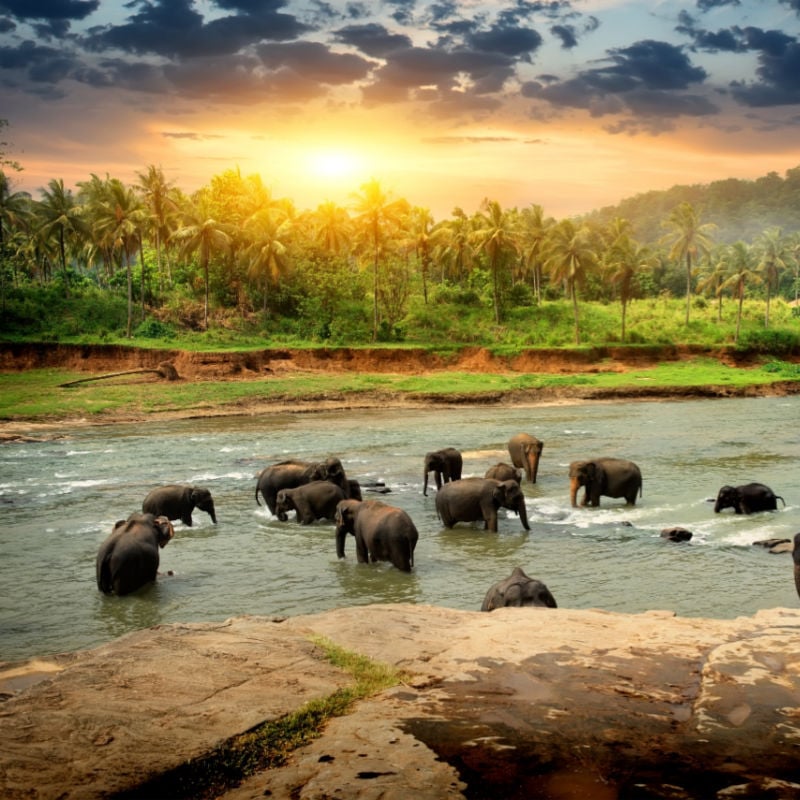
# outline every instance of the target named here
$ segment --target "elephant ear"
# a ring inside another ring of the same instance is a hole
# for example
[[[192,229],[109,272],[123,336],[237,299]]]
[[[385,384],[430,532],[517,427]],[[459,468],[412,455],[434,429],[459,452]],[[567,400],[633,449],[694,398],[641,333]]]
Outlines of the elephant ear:
[[[165,516],[158,516],[152,521],[157,533],[159,546],[164,548],[174,535],[174,528],[169,519]]]

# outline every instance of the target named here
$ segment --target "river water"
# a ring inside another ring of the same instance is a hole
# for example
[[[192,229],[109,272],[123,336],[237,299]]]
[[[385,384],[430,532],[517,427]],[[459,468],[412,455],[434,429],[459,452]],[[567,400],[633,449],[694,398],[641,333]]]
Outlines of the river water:
[[[346,605],[405,602],[478,610],[488,587],[518,566],[547,584],[560,606],[636,613],[651,609],[671,609],[680,615],[731,618],[769,607],[797,607],[790,554],[771,554],[752,542],[773,537],[792,538],[800,529],[800,397],[580,404],[522,408],[480,407],[428,410],[384,410],[272,414],[113,426],[63,428],[64,437],[44,442],[6,444],[0,448],[0,659],[13,660],[94,646],[136,629],[163,623],[222,620],[235,615],[298,615]],[[350,476],[366,483],[383,481],[391,492],[378,498],[406,509],[420,530],[414,572],[406,575],[387,564],[357,565],[353,538],[348,536],[346,560],[337,561],[332,523],[280,522],[254,501],[255,475],[264,465],[289,457],[315,460],[337,454]],[[505,446],[510,434],[529,431],[545,442],[537,484],[524,483],[531,531],[527,534],[514,514],[502,515],[498,534],[485,533],[478,525],[443,529],[435,514],[435,489],[422,497],[422,462],[425,451],[453,445],[464,452],[464,476],[477,475],[508,455]],[[176,537],[161,553],[161,575],[154,586],[124,598],[103,596],[95,586],[95,556],[116,521],[139,509],[149,488],[164,483],[192,483],[209,487],[215,499],[218,525],[196,509],[192,528],[175,521]],[[627,457],[641,465],[644,495],[634,508],[604,497],[598,509],[570,508],[567,466],[571,460],[604,455]],[[763,481],[787,500],[778,512],[743,516],[713,513],[712,499],[722,484]],[[670,543],[660,537],[661,528],[681,525],[695,533],[689,544]]]

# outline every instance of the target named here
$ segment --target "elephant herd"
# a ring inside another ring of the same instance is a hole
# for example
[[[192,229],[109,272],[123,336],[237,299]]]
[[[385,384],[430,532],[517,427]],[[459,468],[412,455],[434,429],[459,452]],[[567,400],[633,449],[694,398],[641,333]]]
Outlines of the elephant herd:
[[[337,558],[344,558],[347,534],[354,536],[358,563],[387,561],[406,573],[414,567],[414,551],[420,535],[407,511],[378,500],[363,498],[359,481],[348,478],[340,459],[331,457],[317,463],[291,459],[268,465],[256,475],[255,500],[261,506],[260,496],[271,513],[285,523],[293,511],[298,524],[309,524],[322,518],[334,521]],[[522,485],[523,477],[535,484],[544,443],[535,437],[522,432],[511,437],[507,447],[512,464],[501,462],[488,468],[483,477],[462,477],[463,457],[459,450],[449,447],[426,453],[423,466],[423,495],[427,496],[429,473],[434,472],[436,513],[445,527],[483,521],[485,531],[498,532],[498,512],[502,507],[516,513],[526,531],[530,530]],[[210,490],[196,486],[168,485],[153,489],[142,502],[142,511],[117,522],[108,538],[102,543],[96,559],[97,587],[106,594],[128,594],[157,579],[159,552],[174,536],[173,519],[192,527],[192,512],[196,509],[206,512],[214,523],[218,522]],[[624,499],[631,506],[642,496],[642,473],[636,463],[622,458],[597,458],[569,463],[570,503],[577,508],[579,489],[585,490],[580,505],[598,507],[602,496]],[[484,612],[503,606],[529,606],[556,607],[556,601],[543,583],[527,576],[519,566],[509,576],[490,587],[482,606]],[[752,483],[736,487],[724,486],[719,490],[713,511],[733,508],[737,515],[777,509],[777,500],[785,501],[764,484]],[[691,538],[690,532],[675,528],[661,532],[677,542]],[[800,547],[795,548],[795,581],[800,595]]]

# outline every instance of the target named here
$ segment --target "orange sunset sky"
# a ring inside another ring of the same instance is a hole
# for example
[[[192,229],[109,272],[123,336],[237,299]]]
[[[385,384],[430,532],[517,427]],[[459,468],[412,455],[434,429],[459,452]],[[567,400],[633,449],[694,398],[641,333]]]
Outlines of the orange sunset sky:
[[[330,199],[346,205],[362,183],[374,177],[393,194],[430,209],[437,220],[448,217],[455,205],[473,213],[487,196],[509,207],[539,204],[556,217],[585,212],[647,190],[733,177],[751,178],[800,166],[800,0],[568,0],[488,2],[361,2],[353,0],[136,0],[126,4],[101,0],[0,0],[0,118],[8,119],[5,153],[25,168],[13,176],[15,187],[36,194],[53,177],[71,186],[96,174],[130,181],[149,164],[160,165],[169,179],[188,193],[229,167],[260,174],[275,196],[291,198],[301,210]]]

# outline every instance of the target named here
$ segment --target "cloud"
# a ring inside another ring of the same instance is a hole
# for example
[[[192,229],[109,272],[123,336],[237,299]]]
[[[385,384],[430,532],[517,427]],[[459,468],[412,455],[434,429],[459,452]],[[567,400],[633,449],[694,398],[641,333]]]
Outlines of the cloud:
[[[1,0],[0,9],[21,20],[39,19],[50,20],[83,20],[99,8],[100,0]]]
[[[401,49],[409,49],[412,45],[412,40],[404,34],[390,33],[383,25],[376,23],[349,25],[334,31],[334,37],[336,41],[355,47],[368,55],[375,57],[383,57],[394,51]]]
[[[365,77],[371,68],[373,63],[357,55],[333,53],[328,47],[316,42],[297,42],[293,43],[263,45],[257,48],[257,52],[265,66],[271,70],[287,68],[309,80],[331,85],[352,83]]]

